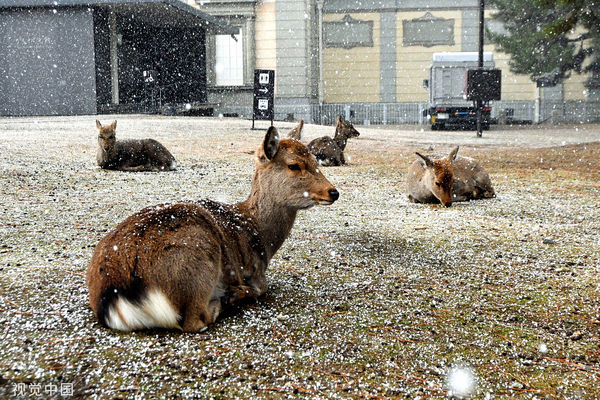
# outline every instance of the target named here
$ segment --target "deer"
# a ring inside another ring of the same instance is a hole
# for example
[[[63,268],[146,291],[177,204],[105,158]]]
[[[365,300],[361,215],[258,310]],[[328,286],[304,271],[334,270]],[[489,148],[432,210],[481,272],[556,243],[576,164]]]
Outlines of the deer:
[[[175,159],[169,151],[160,143],[153,139],[145,139],[137,140],[133,139],[116,141],[116,132],[117,120],[113,121],[110,125],[103,125],[96,119],[96,125],[98,129],[98,136],[97,163],[100,168],[109,170],[132,171],[171,171],[176,169],[176,163]]]
[[[268,290],[265,273],[271,259],[289,235],[298,211],[318,205],[332,205],[339,197],[339,193],[322,173],[316,160],[304,145],[292,139],[280,139],[277,129],[271,126],[266,132],[263,142],[255,154],[255,172],[248,198],[241,203],[225,204],[210,200],[189,201],[148,207],[128,217],[100,240],[95,249],[87,270],[86,279],[89,290],[89,304],[101,325],[115,330],[128,331],[152,328],[178,329],[187,332],[202,332],[216,320],[221,311],[232,304],[245,299],[256,299]]]
[[[301,141],[302,135],[302,131],[304,123],[305,122],[301,119],[296,127],[289,131],[287,137],[294,140]]]
[[[407,177],[407,190],[409,201],[416,203],[440,203],[445,207],[450,207],[453,202],[461,202],[479,199],[487,199],[495,197],[495,192],[488,173],[482,168],[476,160],[468,157],[457,157],[458,145],[445,158],[432,158],[416,152],[419,158],[410,165]]]
[[[321,165],[326,166],[340,166],[346,164],[344,152],[348,139],[360,136],[360,134],[349,121],[345,120],[341,115],[338,115],[336,121],[336,130],[333,138],[325,136],[312,140],[308,145],[309,150],[316,158]]]

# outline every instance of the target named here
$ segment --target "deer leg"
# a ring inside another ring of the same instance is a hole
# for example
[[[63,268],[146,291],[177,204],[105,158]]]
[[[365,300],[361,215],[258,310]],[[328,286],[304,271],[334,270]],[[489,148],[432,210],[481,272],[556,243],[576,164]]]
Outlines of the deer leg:
[[[237,301],[249,298],[253,298],[257,297],[263,293],[252,286],[244,285],[239,285],[237,286],[233,286],[229,287],[227,293],[226,297],[226,301],[230,304]]]
[[[335,161],[335,160],[331,158],[326,156],[321,155],[316,159],[318,160],[320,165],[323,166],[330,166],[334,165]]]
[[[147,165],[140,165],[139,166],[131,167],[120,167],[119,169],[123,171],[134,172],[141,171],[145,171],[149,170]]]
[[[150,164],[147,164],[142,167],[144,168],[140,170],[142,171],[146,171],[159,172],[163,169],[159,166],[158,166]]]
[[[208,304],[201,305],[197,304],[192,304],[186,309],[183,326],[182,328],[184,332],[189,332],[191,333],[204,331],[210,323],[213,323],[217,318],[221,310],[221,302],[219,298],[208,302]]]
[[[210,321],[209,323],[211,323],[215,322],[217,318],[221,311],[222,306],[221,301],[220,299],[214,299],[209,302],[208,307],[208,311],[209,313],[207,317],[208,317]]]
[[[201,331],[206,329],[207,325],[200,316],[202,312],[195,307],[189,307],[186,311],[184,318],[184,322],[182,328],[184,332],[188,332],[192,333]]]
[[[409,201],[413,203],[420,203],[422,202],[416,199],[416,198],[409,194],[408,197]]]
[[[464,194],[459,194],[461,195],[454,195],[452,196],[452,200],[456,202],[462,202],[469,201],[470,199],[470,197]]]
[[[265,276],[255,276],[250,279],[249,285],[244,285],[244,284],[232,286],[231,285],[228,289],[226,298],[228,303],[232,303],[243,299],[260,297],[259,296],[266,292],[267,288],[267,284]]]
[[[495,197],[493,190],[488,190],[488,188],[484,185],[480,185],[477,181],[475,185],[475,186],[477,193],[475,198],[479,199],[482,198],[491,198]]]

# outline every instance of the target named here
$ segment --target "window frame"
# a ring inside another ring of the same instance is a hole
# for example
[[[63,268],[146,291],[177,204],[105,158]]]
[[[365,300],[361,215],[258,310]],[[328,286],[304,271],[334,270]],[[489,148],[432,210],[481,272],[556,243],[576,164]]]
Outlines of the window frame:
[[[237,41],[230,35],[214,35],[214,81],[213,83],[215,87],[234,87],[245,86],[245,49],[244,42],[245,38],[241,28],[239,33],[235,35]],[[223,69],[219,68],[219,63],[227,63]],[[227,49],[221,49],[225,43],[229,43]],[[224,53],[229,53],[227,57]]]

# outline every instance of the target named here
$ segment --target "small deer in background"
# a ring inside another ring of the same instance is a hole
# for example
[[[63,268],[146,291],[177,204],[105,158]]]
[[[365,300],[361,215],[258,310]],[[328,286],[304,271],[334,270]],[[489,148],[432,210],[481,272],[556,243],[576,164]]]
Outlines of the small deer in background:
[[[360,136],[360,134],[349,121],[345,120],[340,114],[337,117],[335,134],[333,138],[325,136],[312,140],[308,145],[309,150],[316,158],[319,163],[324,166],[338,166],[346,164],[343,151],[344,152],[348,139]]]
[[[99,131],[98,138],[97,163],[103,169],[127,171],[170,171],[176,169],[176,163],[175,159],[169,151],[160,143],[153,139],[145,139],[137,140],[133,139],[117,141],[115,134],[117,121],[112,122],[112,124],[103,126],[97,119],[96,124]]]
[[[288,138],[293,139],[299,141],[301,141],[303,125],[304,125],[304,121],[300,120],[297,126],[290,130],[288,134]]]
[[[454,202],[469,201],[475,199],[494,198],[495,194],[489,175],[475,160],[467,157],[457,157],[458,145],[446,158],[431,158],[417,152],[418,159],[409,167],[407,178],[407,190],[409,200],[416,203],[440,203],[447,208]]]
[[[267,290],[265,271],[271,259],[289,234],[298,211],[319,204],[328,206],[338,199],[339,193],[320,171],[316,161],[302,143],[288,139],[280,140],[277,130],[272,126],[267,130],[262,146],[256,151],[256,168],[250,195],[245,202],[229,205],[208,200],[162,205],[146,208],[126,219],[100,241],[95,250],[87,271],[90,305],[101,324],[113,329],[126,331],[157,327],[182,329],[187,332],[195,332],[203,330],[216,319],[223,307],[240,300],[259,296]]]

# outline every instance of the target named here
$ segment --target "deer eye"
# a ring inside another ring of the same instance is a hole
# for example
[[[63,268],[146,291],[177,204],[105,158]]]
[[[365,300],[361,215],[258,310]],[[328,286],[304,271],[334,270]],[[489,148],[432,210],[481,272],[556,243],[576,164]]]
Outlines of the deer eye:
[[[288,167],[290,170],[295,171],[300,171],[301,169],[300,165],[298,164],[289,164]]]
[[[439,188],[441,185],[441,183],[439,182],[435,182],[435,183]]]

